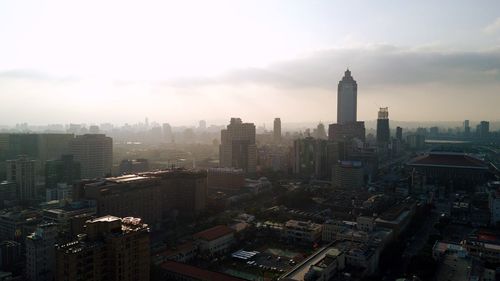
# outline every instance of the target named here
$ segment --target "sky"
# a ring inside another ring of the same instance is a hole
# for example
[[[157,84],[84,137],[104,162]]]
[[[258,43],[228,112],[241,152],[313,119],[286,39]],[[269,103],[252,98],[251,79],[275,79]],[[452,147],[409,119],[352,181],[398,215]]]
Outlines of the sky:
[[[216,1],[42,1],[0,0],[0,125],[10,125],[23,122],[34,124],[77,123],[137,123],[145,118],[177,125],[193,125],[203,118],[209,123],[225,124],[232,117],[240,117],[247,122],[271,124],[274,117],[281,117],[282,122],[335,122],[337,84],[348,67],[358,83],[358,120],[375,120],[378,108],[388,106],[390,119],[405,121],[500,120],[500,1],[294,1],[288,0]]]

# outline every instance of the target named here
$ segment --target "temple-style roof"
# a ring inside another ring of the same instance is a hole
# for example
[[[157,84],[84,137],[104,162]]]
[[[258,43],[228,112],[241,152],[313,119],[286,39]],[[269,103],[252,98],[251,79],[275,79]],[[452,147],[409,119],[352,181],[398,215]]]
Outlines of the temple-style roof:
[[[488,164],[482,160],[468,154],[460,153],[436,152],[431,152],[431,153],[419,156],[412,159],[407,163],[410,166],[420,166],[439,167],[458,168],[477,169],[488,170]]]

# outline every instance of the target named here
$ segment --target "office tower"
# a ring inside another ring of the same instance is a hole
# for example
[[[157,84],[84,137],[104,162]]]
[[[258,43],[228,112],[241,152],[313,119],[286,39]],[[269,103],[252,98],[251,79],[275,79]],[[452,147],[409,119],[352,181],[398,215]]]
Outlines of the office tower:
[[[36,199],[36,183],[35,164],[35,160],[30,160],[25,156],[20,156],[18,159],[6,161],[7,169],[7,181],[16,183],[16,195],[17,199],[22,201],[27,200],[32,200]]]
[[[315,171],[315,139],[311,137],[306,137],[306,138],[294,140],[294,144],[293,148],[294,152],[293,162],[293,170],[294,174],[298,174],[300,175],[309,177],[313,175]]]
[[[56,245],[56,281],[76,280],[97,281],[105,280],[114,281],[148,281],[150,277],[150,262],[149,229],[147,224],[143,224],[140,218],[128,217],[122,219],[114,216],[103,216],[86,222],[84,233],[78,235],[76,240],[67,243]]]
[[[489,136],[489,122],[487,121],[481,121],[478,125],[477,124],[476,133],[479,138],[488,138]]]
[[[16,200],[16,194],[17,186],[15,182],[4,181],[0,181],[0,209],[4,207],[5,201],[11,201]]]
[[[354,122],[345,124],[329,124],[329,130],[328,139],[331,141],[337,142],[350,141],[354,139],[362,140],[364,143],[365,139],[365,126],[363,121]]]
[[[384,108],[380,108],[379,113],[378,111],[377,128],[377,144],[381,146],[385,146],[389,143],[390,137],[390,133],[388,112],[388,108],[386,107]]]
[[[275,118],[274,121],[273,134],[275,143],[276,142],[280,142],[281,140],[282,135],[281,128],[281,122],[280,118]]]
[[[413,134],[407,136],[407,143],[409,148],[412,149],[421,149],[425,148],[425,136],[420,134]]]
[[[21,248],[22,248],[21,243],[14,241],[8,240],[0,242],[0,270],[5,271],[11,271],[16,265],[20,263],[22,259]]]
[[[162,127],[163,131],[163,136],[165,141],[168,142],[174,142],[173,136],[172,129],[169,123],[163,123]]]
[[[439,134],[439,128],[436,126],[432,126],[434,127],[430,127],[429,130],[429,135],[432,136],[438,136]]]
[[[198,129],[202,131],[206,130],[206,121],[204,120],[200,120],[199,123]]]
[[[205,209],[207,193],[207,172],[199,170],[190,170],[174,169],[135,174],[83,182],[73,190],[74,200],[95,200],[97,204],[97,214],[102,216],[109,214],[122,217],[133,216],[141,217],[145,222],[153,225],[167,218],[173,210],[177,210],[180,216],[190,216],[198,214]]]
[[[364,174],[362,164],[360,161],[340,161],[334,165],[332,185],[334,188],[338,188],[346,190],[352,190],[362,188],[364,185]]]
[[[402,141],[403,130],[402,128],[398,126],[397,128],[396,126],[396,139],[398,139],[401,143]]]
[[[89,179],[96,178],[100,178],[111,175],[112,166],[113,146],[112,139],[102,134],[88,134],[84,135],[78,136],[71,141],[70,146],[70,153],[74,155],[74,160],[81,163],[81,177]]]
[[[325,127],[323,123],[320,123],[317,125],[315,137],[318,139],[326,140],[328,138],[326,132]]]
[[[337,123],[329,125],[328,134],[328,139],[335,142],[344,141],[350,141],[354,139],[365,141],[365,126],[363,121],[356,121],[357,107],[357,83],[353,78],[350,71],[348,69],[338,85],[337,104]]]
[[[26,275],[28,280],[33,281],[52,281],[54,276],[55,266],[55,250],[54,245],[56,242],[58,231],[57,225],[53,223],[48,223],[38,226],[37,229],[33,233],[26,237]]]
[[[357,110],[357,82],[353,78],[349,69],[347,69],[344,76],[338,85],[337,106],[337,124],[344,124],[354,122],[356,122]]]
[[[99,131],[99,126],[95,125],[91,125],[89,128],[89,133],[92,134],[99,134],[100,130]]]
[[[56,188],[59,183],[63,183],[68,185],[72,185],[77,180],[81,179],[81,167],[80,163],[75,161],[73,155],[64,155],[59,159],[46,161],[45,176],[45,185],[46,189]]]
[[[470,137],[470,124],[469,120],[464,120],[463,125],[464,136],[468,137],[469,135]]]
[[[256,130],[254,123],[243,123],[240,118],[231,118],[230,124],[227,127],[227,129],[221,130],[221,143],[219,147],[220,163],[220,167],[227,167],[240,168],[249,173],[253,173],[256,171],[257,155],[257,151],[255,142]]]

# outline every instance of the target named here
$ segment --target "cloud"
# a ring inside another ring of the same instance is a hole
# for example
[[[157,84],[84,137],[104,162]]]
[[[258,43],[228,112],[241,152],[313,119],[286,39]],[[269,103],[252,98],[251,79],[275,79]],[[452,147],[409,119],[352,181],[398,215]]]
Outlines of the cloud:
[[[484,51],[465,52],[461,51],[435,51],[427,49],[397,47],[389,45],[379,45],[367,47],[346,49],[328,49],[315,52],[303,57],[291,60],[277,62],[261,68],[247,68],[237,69],[216,77],[187,78],[168,82],[178,87],[190,87],[205,86],[214,84],[231,85],[249,84],[270,86],[278,88],[312,88],[335,89],[346,68],[350,68],[356,80],[364,87],[387,85],[412,85],[433,83],[446,84],[482,83],[486,84],[491,83],[498,84],[500,80],[500,48]]]
[[[487,25],[483,30],[484,33],[491,34],[495,33],[499,31],[500,31],[500,17],[497,17],[495,21]]]

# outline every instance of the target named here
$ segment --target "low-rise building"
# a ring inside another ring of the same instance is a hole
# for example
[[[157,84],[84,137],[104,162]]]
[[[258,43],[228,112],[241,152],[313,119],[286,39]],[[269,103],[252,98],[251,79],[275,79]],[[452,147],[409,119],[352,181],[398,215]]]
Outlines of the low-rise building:
[[[199,246],[200,252],[203,254],[207,254],[211,256],[219,255],[227,253],[231,248],[235,241],[234,234],[234,230],[226,226],[222,225],[218,225],[209,229],[199,232],[193,235]]]
[[[183,263],[188,262],[195,258],[199,251],[198,244],[194,242],[190,241],[189,242],[183,243],[174,247],[175,248],[168,249],[160,253],[155,255],[154,260],[155,264],[160,264],[166,261],[170,261],[183,262]]]
[[[320,249],[285,273],[279,277],[279,280],[300,281],[306,280],[323,281],[332,280],[332,278],[340,273],[345,269],[346,261],[345,254],[341,251],[328,245]]]
[[[309,221],[304,221],[290,220],[285,223],[283,231],[283,237],[287,240],[293,242],[300,242],[304,243],[315,242],[321,238],[322,226],[319,224],[313,223]]]

